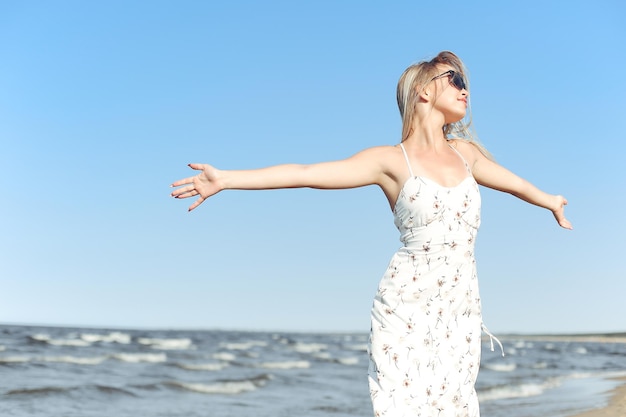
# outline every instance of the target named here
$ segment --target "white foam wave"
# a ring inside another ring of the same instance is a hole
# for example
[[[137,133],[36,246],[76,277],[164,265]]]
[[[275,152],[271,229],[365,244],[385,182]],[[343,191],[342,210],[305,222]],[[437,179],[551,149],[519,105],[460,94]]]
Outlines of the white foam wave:
[[[30,357],[22,356],[9,356],[5,357],[0,357],[0,363],[23,363],[28,362],[32,359]]]
[[[219,360],[226,361],[234,361],[236,358],[236,356],[230,353],[224,352],[219,352],[221,353],[216,353],[212,355],[212,358]]]
[[[332,358],[331,354],[328,352],[319,352],[312,355],[314,358],[324,360],[331,360]]]
[[[319,352],[328,348],[328,345],[324,344],[316,343],[297,343],[292,346],[293,350],[294,350],[300,353],[315,353]]]
[[[220,343],[220,347],[229,350],[248,350],[254,347],[263,347],[267,346],[267,342],[263,341],[247,341],[249,342],[231,343]]]
[[[97,357],[85,357],[63,356],[45,356],[38,359],[42,360],[40,361],[48,362],[67,363],[81,365],[97,365],[105,361],[107,358],[103,356]]]
[[[588,352],[586,348],[584,347],[576,347],[578,348],[574,349],[574,352],[580,354],[587,354]]]
[[[1,345],[0,346],[0,352],[6,350],[6,347]]]
[[[530,383],[528,384],[512,385],[493,387],[483,391],[479,391],[478,394],[480,401],[489,401],[503,399],[528,397],[537,396],[545,392],[545,390],[556,387],[561,383],[556,379],[550,379],[541,384],[534,384]]]
[[[318,352],[312,354],[312,357],[322,361],[341,364],[342,365],[347,365],[349,366],[358,364],[361,358],[352,356],[353,357],[342,357],[338,358],[334,357],[328,352]]]
[[[178,364],[179,367],[186,370],[197,371],[218,371],[224,369],[230,365],[223,363],[204,363],[202,364]]]
[[[551,351],[558,351],[558,349],[556,345],[552,343],[548,343],[544,345],[544,350]]]
[[[113,358],[124,362],[135,363],[144,362],[153,363],[157,363],[164,362],[168,359],[165,353],[148,354],[142,353],[120,353],[110,356]]]
[[[211,384],[189,383],[175,382],[174,385],[187,390],[207,394],[229,394],[233,395],[256,390],[257,386],[251,381],[239,381],[237,382],[227,382]]]
[[[339,358],[335,359],[336,362],[343,365],[355,365],[359,363],[359,358],[357,357],[346,357],[344,358]]]
[[[517,367],[518,366],[514,363],[493,363],[489,364],[484,364],[483,366],[487,369],[498,372],[510,372],[514,371]]]
[[[366,344],[359,344],[345,345],[346,349],[350,350],[367,352],[368,348],[368,344],[364,343]]]
[[[90,342],[80,339],[52,339],[49,335],[45,334],[36,334],[31,336],[32,339],[38,341],[47,343],[51,345],[58,346],[66,346],[83,347],[90,346]]]
[[[52,338],[49,335],[45,334],[35,334],[30,336],[31,338],[31,339],[39,341],[46,342]]]
[[[98,334],[84,333],[80,335],[80,338],[85,341],[91,343],[103,342],[104,343],[108,343],[131,344],[131,335],[125,333],[119,332],[111,332],[108,334]]]
[[[190,349],[193,345],[191,339],[187,338],[164,339],[154,338],[138,338],[137,341],[140,344],[149,346],[154,349],[163,350],[185,350]]]
[[[308,368],[312,365],[307,361],[285,361],[283,362],[265,362],[257,365],[257,367],[269,369],[303,369]]]
[[[601,374],[596,372],[575,372],[573,373],[568,375],[568,378],[575,379],[584,379],[594,377],[601,377]]]

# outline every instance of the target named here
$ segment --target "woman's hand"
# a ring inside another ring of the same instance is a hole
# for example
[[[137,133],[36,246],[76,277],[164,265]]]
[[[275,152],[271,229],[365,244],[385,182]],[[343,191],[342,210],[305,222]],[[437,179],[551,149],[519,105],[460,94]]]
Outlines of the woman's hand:
[[[217,169],[207,164],[189,164],[190,168],[201,171],[198,175],[179,180],[171,184],[171,187],[182,187],[175,190],[171,193],[172,197],[179,199],[199,196],[197,200],[189,207],[189,211],[194,209],[204,202],[207,198],[215,194],[223,189],[220,184],[219,177]]]
[[[564,211],[565,205],[568,205],[567,200],[562,196],[559,195],[555,196],[557,201],[555,205],[556,209],[552,209],[553,214],[556,220],[561,227],[568,229],[573,229],[573,227],[569,221],[565,218]]]

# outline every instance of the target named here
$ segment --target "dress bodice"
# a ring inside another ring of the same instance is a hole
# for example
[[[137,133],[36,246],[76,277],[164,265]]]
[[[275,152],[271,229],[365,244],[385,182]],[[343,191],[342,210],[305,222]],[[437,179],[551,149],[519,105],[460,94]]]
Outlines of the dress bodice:
[[[405,247],[422,248],[440,244],[473,245],[475,235],[480,224],[480,214],[481,200],[478,185],[469,171],[469,167],[458,151],[453,148],[463,160],[468,170],[468,176],[457,185],[453,187],[445,187],[428,178],[414,175],[404,148],[402,147],[411,176],[405,182],[399,194],[393,211],[394,215],[394,222],[400,233],[400,239]]]

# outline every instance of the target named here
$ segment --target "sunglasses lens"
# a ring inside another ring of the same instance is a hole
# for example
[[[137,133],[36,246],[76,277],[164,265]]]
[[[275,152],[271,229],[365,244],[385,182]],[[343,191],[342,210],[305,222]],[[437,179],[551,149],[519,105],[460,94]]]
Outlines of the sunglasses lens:
[[[458,74],[459,73],[454,72],[452,77],[451,82],[457,89],[461,90],[466,89],[466,85],[464,80],[463,77]]]

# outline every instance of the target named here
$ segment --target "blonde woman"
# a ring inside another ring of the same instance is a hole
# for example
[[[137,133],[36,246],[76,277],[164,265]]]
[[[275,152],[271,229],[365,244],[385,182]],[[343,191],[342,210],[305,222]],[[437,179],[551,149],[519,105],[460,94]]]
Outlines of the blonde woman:
[[[479,406],[474,386],[479,368],[483,325],[474,256],[474,241],[480,222],[480,197],[478,185],[509,193],[525,201],[550,210],[561,227],[571,229],[571,225],[564,215],[565,197],[548,194],[494,162],[487,153],[471,136],[467,119],[469,94],[463,62],[454,54],[445,50],[431,60],[412,65],[403,73],[398,84],[397,97],[403,124],[401,143],[394,146],[383,146],[366,149],[347,159],[308,165],[286,164],[261,169],[224,171],[205,164],[189,164],[192,169],[200,171],[197,175],[174,182],[172,196],[179,199],[197,197],[188,210],[193,210],[212,195],[227,189],[266,189],[308,187],[322,189],[339,189],[376,185],[381,188],[390,205],[403,245],[393,256],[381,281],[373,303],[371,317],[369,385],[375,415],[390,417],[442,417],[479,416]]]

